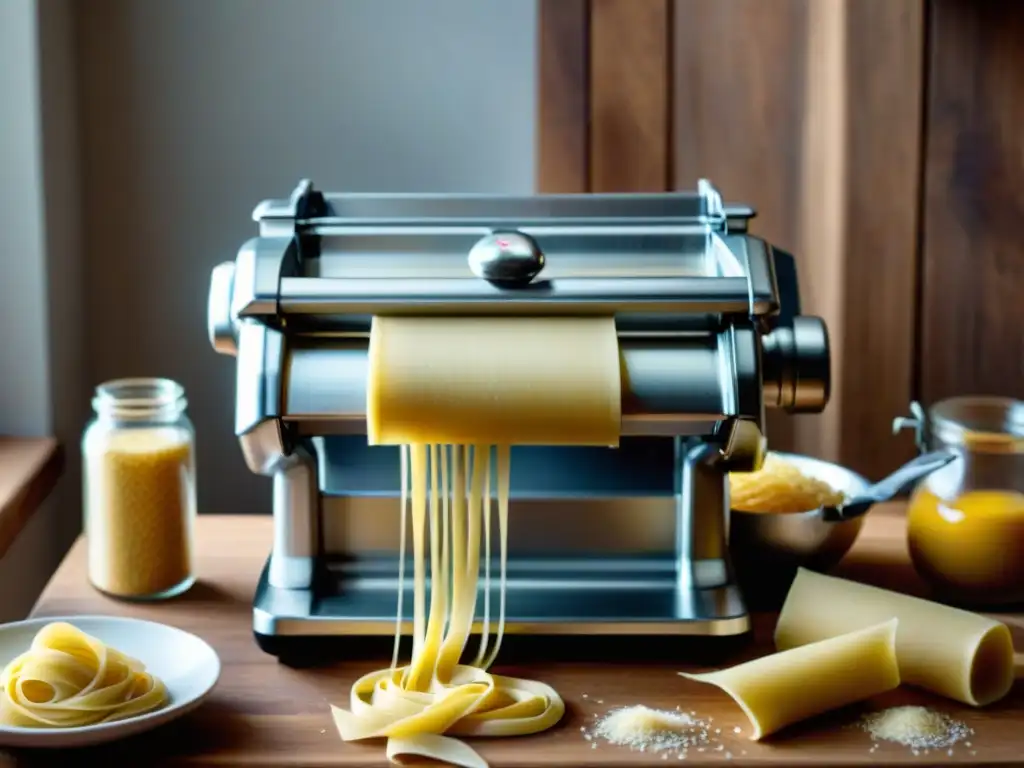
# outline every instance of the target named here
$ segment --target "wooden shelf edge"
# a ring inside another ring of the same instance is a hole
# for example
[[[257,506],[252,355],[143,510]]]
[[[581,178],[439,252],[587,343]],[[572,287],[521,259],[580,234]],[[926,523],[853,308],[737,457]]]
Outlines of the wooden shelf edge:
[[[0,559],[4,556],[27,524],[56,486],[64,467],[64,454],[58,442],[55,438],[24,438],[0,436]]]

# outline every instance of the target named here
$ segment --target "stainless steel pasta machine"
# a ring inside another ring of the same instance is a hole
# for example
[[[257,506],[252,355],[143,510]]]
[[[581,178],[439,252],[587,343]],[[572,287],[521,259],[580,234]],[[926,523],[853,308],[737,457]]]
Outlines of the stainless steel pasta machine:
[[[259,235],[242,246],[235,260],[214,268],[208,306],[209,336],[215,351],[236,357],[235,431],[250,470],[273,478],[274,543],[254,600],[254,629],[261,647],[280,656],[302,638],[392,634],[395,626],[398,537],[399,449],[368,446],[364,435],[368,336],[373,315],[501,315],[614,314],[622,362],[622,436],[620,448],[513,447],[507,605],[507,633],[627,635],[736,635],[749,629],[747,609],[735,584],[727,550],[727,470],[753,468],[760,460],[766,407],[804,414],[822,411],[829,399],[829,351],[826,329],[820,318],[801,316],[793,258],[747,232],[753,209],[726,205],[706,180],[691,192],[533,196],[325,194],[304,180],[288,199],[263,201],[253,212]],[[405,599],[406,619],[411,623],[412,599]]]

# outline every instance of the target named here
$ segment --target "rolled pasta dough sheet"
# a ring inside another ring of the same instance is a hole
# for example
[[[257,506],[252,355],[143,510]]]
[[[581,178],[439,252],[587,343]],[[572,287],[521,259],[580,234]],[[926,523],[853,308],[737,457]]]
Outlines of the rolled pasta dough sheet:
[[[897,621],[894,619],[877,625],[757,659],[727,669],[701,674],[680,673],[683,677],[717,686],[734,699],[748,717],[753,727],[752,740],[758,740],[787,726],[819,714],[860,701],[896,688],[900,682],[895,650]]]
[[[620,356],[613,317],[490,318],[412,317],[374,317],[369,348],[367,427],[369,444],[439,443],[444,444],[525,444],[618,446],[621,416]]]
[[[775,629],[775,645],[780,650],[791,649],[895,618],[899,621],[896,642],[896,650],[902,681],[973,706],[983,706],[1001,699],[1009,692],[1014,680],[1014,656],[1011,632],[1003,623],[973,613],[891,591],[801,569],[788,594]]]

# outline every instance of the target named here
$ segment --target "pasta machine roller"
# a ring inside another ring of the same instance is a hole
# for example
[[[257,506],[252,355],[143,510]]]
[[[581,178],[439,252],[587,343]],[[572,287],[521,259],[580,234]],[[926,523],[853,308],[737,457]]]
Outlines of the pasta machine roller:
[[[506,632],[551,635],[736,635],[749,630],[748,612],[734,581],[727,549],[727,471],[755,468],[761,460],[766,407],[797,413],[821,412],[829,399],[829,352],[826,328],[820,318],[801,316],[793,258],[747,232],[753,209],[726,205],[713,186],[702,180],[694,191],[648,194],[530,195],[326,194],[303,180],[288,199],[264,201],[253,212],[259,234],[241,247],[235,260],[214,268],[208,308],[209,336],[215,351],[236,357],[235,428],[246,463],[254,473],[273,477],[273,545],[254,600],[254,630],[262,648],[279,656],[309,637],[387,635],[395,632],[400,485],[398,448],[367,446],[365,419],[368,336],[373,315],[615,315],[622,365],[621,445],[617,448],[513,446]],[[403,601],[411,625],[412,597]]]

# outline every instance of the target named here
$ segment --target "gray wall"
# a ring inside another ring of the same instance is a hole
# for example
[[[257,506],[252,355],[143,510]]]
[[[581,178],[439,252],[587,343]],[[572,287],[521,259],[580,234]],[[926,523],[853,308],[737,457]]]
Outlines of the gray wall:
[[[44,241],[41,156],[42,148],[38,103],[36,21],[31,4],[23,0],[0,4],[0,48],[5,66],[0,66],[0,180],[0,260],[0,268],[5,300],[0,302],[0,347],[9,358],[3,366],[3,384],[0,388],[0,412],[3,416],[2,431],[20,434],[45,434],[51,425],[50,398],[36,395],[49,389],[48,354],[48,320],[45,301],[47,268]]]
[[[87,406],[84,342],[83,290],[79,221],[78,137],[76,120],[75,33],[72,0],[3,0],[0,4],[0,433],[27,436],[57,435],[68,447],[67,469],[61,484],[0,562],[0,622],[24,615],[80,527],[79,481],[76,445]]]
[[[532,191],[534,174],[535,1],[524,0],[88,0],[89,12],[80,14],[80,72],[90,374],[92,382],[129,375],[166,375],[182,381],[189,394],[191,415],[199,431],[200,505],[205,511],[237,512],[269,510],[269,485],[247,472],[232,434],[233,360],[214,354],[205,337],[205,304],[210,269],[255,233],[250,211],[261,198],[286,196],[302,175],[336,190]]]
[[[232,431],[233,360],[214,354],[205,337],[205,304],[209,270],[255,232],[249,214],[259,199],[286,195],[301,176],[336,190],[530,191],[534,176],[536,0],[0,0],[0,434],[57,435],[68,449],[69,469],[61,486],[0,565],[0,621],[25,612],[79,527],[80,512],[77,445],[95,383],[118,376],[165,375],[185,384],[199,434],[200,502],[206,512],[268,511],[269,486],[245,470]]]

